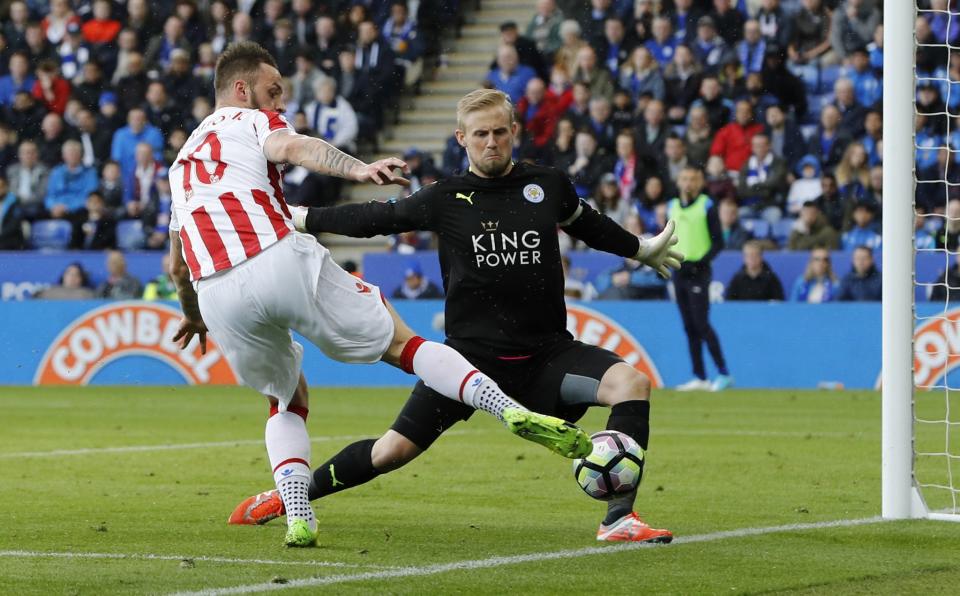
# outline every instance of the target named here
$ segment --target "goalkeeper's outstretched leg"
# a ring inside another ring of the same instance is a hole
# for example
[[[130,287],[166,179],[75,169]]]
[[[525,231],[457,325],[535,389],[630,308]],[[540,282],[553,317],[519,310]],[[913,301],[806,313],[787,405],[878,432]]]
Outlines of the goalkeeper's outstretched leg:
[[[592,405],[609,407],[611,411],[606,428],[629,434],[646,452],[649,442],[650,382],[647,377],[606,350],[570,341],[552,360],[554,365],[544,377],[536,379],[532,386],[544,389],[554,387],[554,398],[529,405],[552,404],[552,409],[565,418],[576,420]],[[469,418],[474,409],[443,398],[420,381],[389,431],[377,439],[368,439],[352,443],[313,471],[308,498],[315,500],[366,483],[380,475],[402,467],[427,450],[439,436],[458,421]],[[673,533],[648,526],[634,510],[636,496],[635,492],[607,504],[607,510],[595,537],[602,541],[671,542]],[[285,514],[284,506],[274,490],[250,497],[238,506],[229,519],[230,524],[262,524]],[[557,378],[557,370],[564,372]]]

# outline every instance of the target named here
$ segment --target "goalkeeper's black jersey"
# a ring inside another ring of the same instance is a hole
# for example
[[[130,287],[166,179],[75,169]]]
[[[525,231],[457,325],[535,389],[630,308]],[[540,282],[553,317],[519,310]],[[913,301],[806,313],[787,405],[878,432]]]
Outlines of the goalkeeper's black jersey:
[[[579,199],[570,181],[555,169],[517,163],[505,177],[482,178],[470,173],[450,177],[422,188],[407,198],[310,210],[306,225],[311,232],[331,232],[354,236],[368,236],[424,229],[437,233],[442,280],[447,295],[445,313],[447,336],[505,356],[527,355],[558,339],[567,337],[564,285],[557,231],[559,225],[591,246],[627,257],[637,253],[639,240]]]

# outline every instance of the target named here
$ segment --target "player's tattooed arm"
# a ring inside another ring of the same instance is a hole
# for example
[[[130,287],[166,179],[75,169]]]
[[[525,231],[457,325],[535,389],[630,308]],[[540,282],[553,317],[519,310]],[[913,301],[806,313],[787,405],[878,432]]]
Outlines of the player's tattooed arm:
[[[270,135],[264,143],[264,155],[272,162],[294,164],[318,173],[342,178],[358,182],[371,182],[379,185],[392,184],[408,186],[409,181],[394,170],[409,171],[404,161],[394,158],[389,158],[368,164],[343,152],[323,140],[294,133]]]
[[[172,339],[179,344],[180,348],[185,349],[196,334],[199,338],[201,353],[206,354],[206,339],[207,329],[200,313],[197,294],[190,280],[189,268],[183,258],[180,236],[176,231],[170,230],[170,263],[169,274],[177,290],[178,296],[184,316],[176,334]]]

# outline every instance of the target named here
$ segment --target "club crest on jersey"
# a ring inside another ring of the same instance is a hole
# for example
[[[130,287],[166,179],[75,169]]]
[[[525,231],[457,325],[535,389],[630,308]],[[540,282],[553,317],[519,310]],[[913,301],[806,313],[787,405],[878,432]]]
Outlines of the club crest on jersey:
[[[523,195],[525,199],[532,203],[539,203],[543,201],[545,197],[544,191],[540,185],[536,184],[527,184],[523,190]]]

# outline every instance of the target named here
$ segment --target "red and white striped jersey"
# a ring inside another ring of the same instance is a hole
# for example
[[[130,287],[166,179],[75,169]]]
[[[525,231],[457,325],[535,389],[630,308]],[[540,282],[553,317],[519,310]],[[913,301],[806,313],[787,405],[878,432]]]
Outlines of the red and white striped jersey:
[[[294,228],[283,193],[279,166],[268,161],[263,152],[264,143],[270,134],[292,132],[293,128],[278,112],[225,106],[208,116],[191,134],[169,170],[172,199],[170,230],[178,231],[183,247],[183,256],[195,281],[239,264],[280,240]]]

